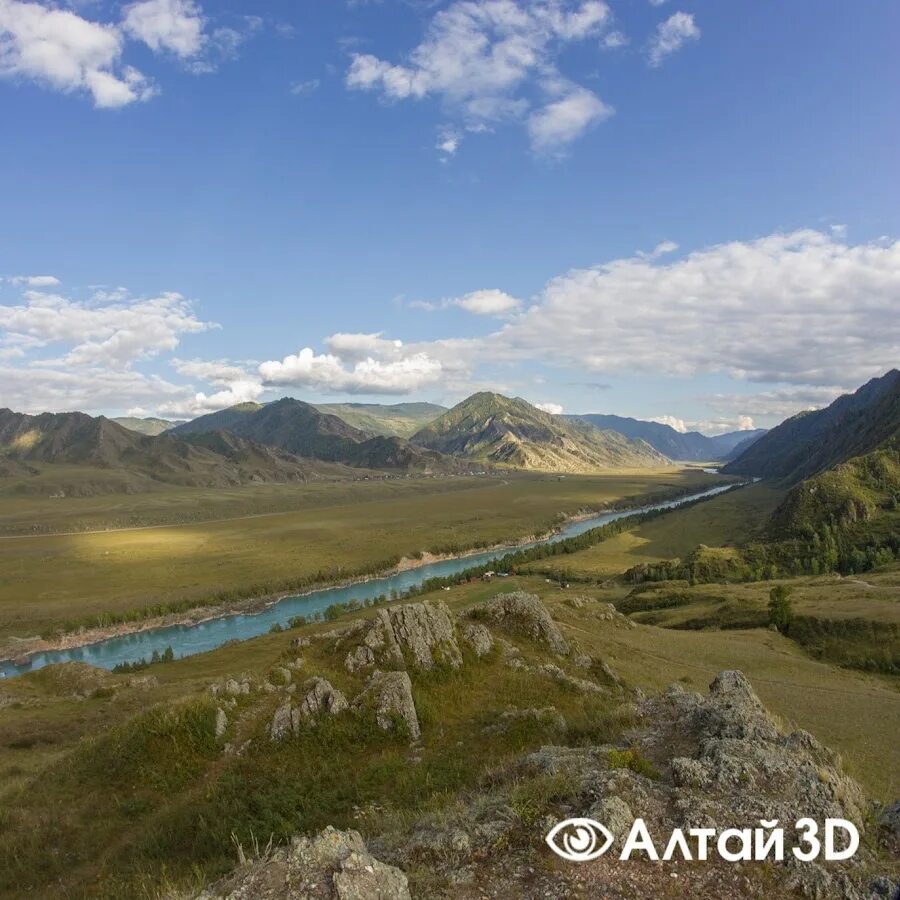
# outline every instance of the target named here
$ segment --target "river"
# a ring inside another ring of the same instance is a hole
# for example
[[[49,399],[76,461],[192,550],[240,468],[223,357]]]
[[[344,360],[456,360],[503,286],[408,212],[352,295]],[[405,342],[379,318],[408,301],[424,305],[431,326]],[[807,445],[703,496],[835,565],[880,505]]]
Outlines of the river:
[[[125,662],[134,662],[171,647],[176,658],[188,656],[213,650],[232,640],[244,640],[268,633],[274,625],[286,626],[291,618],[298,616],[309,617],[337,603],[362,602],[395,591],[400,594],[432,578],[449,576],[500,558],[512,549],[522,549],[563,540],[624,517],[654,510],[671,509],[686,503],[716,495],[735,486],[727,484],[661,503],[603,513],[568,523],[557,534],[512,548],[505,547],[443,560],[345,586],[321,589],[298,595],[285,597],[257,612],[222,616],[195,623],[158,627],[110,638],[79,647],[35,653],[22,664],[0,663],[0,678],[12,677],[56,663],[77,661],[108,669]]]

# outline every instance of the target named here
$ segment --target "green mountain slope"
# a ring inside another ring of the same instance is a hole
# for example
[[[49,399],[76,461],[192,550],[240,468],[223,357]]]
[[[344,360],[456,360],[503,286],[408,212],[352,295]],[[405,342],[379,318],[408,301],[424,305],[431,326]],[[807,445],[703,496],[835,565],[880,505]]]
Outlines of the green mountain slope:
[[[316,408],[321,412],[337,416],[354,427],[373,435],[408,438],[425,425],[446,412],[446,407],[430,403],[404,403],[388,405],[355,403],[331,404],[315,404]]]
[[[870,381],[852,394],[843,395],[826,408],[796,415],[770,431],[724,468],[725,473],[779,479],[794,483],[833,467],[852,458],[869,453],[900,433],[900,371],[892,370],[883,376]]]
[[[151,436],[156,436],[175,427],[180,424],[183,424],[184,420],[169,420],[151,417],[142,418],[134,417],[115,417],[110,420],[134,432]]]
[[[178,436],[168,433],[157,436],[140,435],[104,417],[92,417],[82,413],[43,414],[32,416],[3,409],[0,413],[0,476],[19,478],[38,475],[58,466],[60,471],[81,473],[71,488],[80,494],[150,489],[153,482],[200,487],[218,487],[257,482],[281,482],[303,480],[321,475],[346,476],[346,470],[339,466],[314,465],[291,454],[220,431],[207,434]]]
[[[198,418],[175,429],[173,433],[180,436],[222,429],[271,447],[277,447],[299,456],[366,468],[429,472],[452,472],[466,470],[459,462],[411,444],[400,437],[372,436],[346,422],[337,416],[322,412],[312,405],[290,397],[260,406],[255,404],[232,408]]]
[[[417,432],[411,440],[414,444],[447,454],[535,470],[566,472],[586,472],[609,468],[650,467],[667,464],[669,460],[645,442],[631,440],[615,432],[601,431],[588,423],[570,420],[545,413],[520,398],[510,398],[490,392],[482,392],[471,396]]]

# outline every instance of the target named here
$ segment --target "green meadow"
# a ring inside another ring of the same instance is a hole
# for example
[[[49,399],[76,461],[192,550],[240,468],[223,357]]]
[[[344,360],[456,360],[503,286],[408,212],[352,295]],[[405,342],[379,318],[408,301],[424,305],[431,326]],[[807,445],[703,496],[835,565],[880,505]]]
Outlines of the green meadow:
[[[543,533],[567,516],[655,496],[700,489],[716,483],[716,478],[693,469],[636,470],[589,476],[513,475],[497,477],[394,479],[387,481],[251,487],[212,491],[173,489],[144,494],[61,498],[0,496],[0,639],[46,634],[73,626],[116,621],[115,617],[138,618],[185,607],[298,589],[381,571],[422,553],[454,553]]]

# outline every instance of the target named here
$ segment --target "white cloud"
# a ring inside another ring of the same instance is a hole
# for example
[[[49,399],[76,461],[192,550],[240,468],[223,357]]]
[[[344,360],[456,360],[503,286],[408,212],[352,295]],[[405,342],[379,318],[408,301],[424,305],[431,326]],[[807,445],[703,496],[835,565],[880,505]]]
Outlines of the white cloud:
[[[587,89],[572,85],[563,96],[550,102],[530,115],[528,121],[528,129],[533,149],[540,151],[544,151],[568,144],[577,138],[592,125],[607,119],[613,114],[614,110],[600,100],[597,96]]]
[[[679,433],[686,433],[688,429],[683,419],[678,418],[668,415],[656,417],[649,420],[669,426]]]
[[[199,54],[205,45],[204,28],[205,22],[199,5],[191,0],[141,0],[125,7],[122,27],[129,36],[143,42],[155,52],[169,51],[183,60]]]
[[[294,95],[306,95],[311,94],[318,90],[320,86],[320,79],[315,78],[303,81],[293,82],[290,87],[290,93]]]
[[[407,304],[411,307],[431,311],[443,310],[450,308],[459,308],[476,315],[504,317],[516,312],[522,307],[522,301],[498,289],[483,289],[471,292],[460,297],[435,301],[412,300]]]
[[[346,77],[347,88],[377,92],[388,102],[437,96],[446,110],[455,114],[467,127],[479,127],[506,119],[526,120],[534,143],[542,149],[576,139],[590,124],[608,116],[610,108],[586,88],[568,83],[565,92],[556,87],[563,81],[555,65],[562,46],[600,35],[609,20],[609,8],[600,0],[458,0],[435,14],[421,43],[413,49],[405,63],[391,63],[372,54],[354,53]],[[556,96],[541,110],[534,112],[530,98],[535,86]]]
[[[651,5],[655,7],[659,7],[663,5],[668,1],[666,0],[649,0],[650,4]]]
[[[605,35],[601,40],[600,45],[601,49],[612,50],[618,49],[625,46],[629,43],[628,37],[622,32],[618,30],[614,30]]]
[[[665,240],[656,245],[653,250],[646,254],[640,252],[636,255],[640,257],[646,257],[652,259],[675,252],[678,248],[679,245],[673,241]]]
[[[439,379],[442,369],[441,364],[424,352],[414,353],[395,360],[383,361],[370,356],[356,361],[352,368],[347,368],[343,360],[334,354],[315,354],[311,348],[305,348],[295,355],[290,355],[279,361],[266,361],[259,366],[259,372],[265,384],[273,386],[296,386],[337,393],[360,394],[364,393],[385,394],[404,394],[433,383]]]
[[[62,92],[88,92],[97,108],[114,108],[149,99],[157,92],[151,82],[136,69],[122,64],[123,39],[117,27],[87,20],[70,11],[18,0],[0,0],[0,76],[32,80]]]
[[[589,269],[574,270],[549,282],[531,307],[493,335],[453,347],[457,357],[513,360],[541,358],[595,373],[638,372],[678,376],[724,372],[739,380],[800,385],[854,385],[895,365],[900,355],[900,242],[876,242],[852,246],[837,241],[833,235],[808,229],[700,249],[669,263],[638,257],[617,260]]]
[[[541,403],[534,403],[533,405],[537,408],[551,415],[561,415],[563,412],[563,406],[557,403],[549,402],[545,402]]]
[[[126,408],[137,405],[154,408],[165,402],[167,397],[180,397],[184,389],[157,376],[149,376],[130,369],[114,369],[101,366],[90,368],[59,368],[39,366],[0,366],[0,383],[3,387],[2,404],[17,411],[36,414],[46,411],[97,411]]]
[[[125,368],[138,359],[146,359],[176,347],[182,334],[206,330],[210,326],[196,318],[188,301],[177,293],[166,293],[154,298],[109,302],[78,302],[60,295],[30,290],[24,294],[24,303],[17,305],[0,305],[0,345],[28,343],[29,351],[62,344],[65,349],[63,357],[39,360],[40,364],[53,366]]]
[[[445,127],[440,130],[436,147],[443,156],[443,161],[454,155],[458,150],[463,138],[462,132],[458,129],[451,127]]]
[[[844,388],[836,385],[790,387],[778,388],[753,394],[720,394],[704,395],[699,398],[718,414],[733,417],[738,410],[745,415],[737,417],[750,419],[749,414],[782,420],[803,411],[825,407],[848,389],[856,389],[861,378]]]
[[[454,305],[476,315],[499,316],[508,314],[517,311],[521,305],[521,301],[502,291],[494,289],[487,289],[472,292],[450,302]]]
[[[382,338],[382,332],[376,333],[337,333],[325,338],[324,343],[326,347],[332,354],[345,361],[359,361],[371,357],[395,359],[400,358],[403,346],[403,341]]]
[[[33,275],[31,276],[16,276],[9,279],[12,284],[17,286],[24,285],[37,288],[44,287],[52,287],[60,285],[60,280],[54,276],[50,275]]]
[[[665,58],[678,50],[688,41],[700,39],[701,31],[696,25],[692,14],[677,12],[659,24],[648,48],[648,57],[651,66],[659,66]]]

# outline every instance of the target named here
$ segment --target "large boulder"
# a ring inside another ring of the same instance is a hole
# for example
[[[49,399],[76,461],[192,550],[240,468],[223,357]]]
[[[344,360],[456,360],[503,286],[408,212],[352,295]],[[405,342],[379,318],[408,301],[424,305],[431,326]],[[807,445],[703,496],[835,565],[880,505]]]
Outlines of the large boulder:
[[[366,688],[353,703],[356,708],[373,710],[379,727],[386,731],[395,730],[398,719],[404,723],[412,741],[418,740],[421,735],[421,731],[414,703],[410,678],[406,672],[377,672],[372,675]]]
[[[483,605],[477,607],[471,611],[471,616],[503,627],[511,632],[523,634],[535,641],[546,644],[554,653],[565,656],[569,653],[570,647],[544,605],[536,595],[518,591],[496,596]]]
[[[400,869],[384,864],[370,854],[359,833],[351,830],[339,831],[329,826],[313,838],[295,838],[289,847],[279,848],[266,858],[245,863],[233,873],[197,895],[196,900],[319,900],[409,900],[410,896],[406,877]]]
[[[454,621],[448,608],[444,602],[406,604],[380,609],[374,618],[365,624],[362,634],[362,642],[350,649],[345,660],[346,669],[354,673],[378,664],[395,669],[405,668],[409,664],[413,669],[430,670],[441,664],[456,668],[462,664],[462,656],[456,638]],[[347,634],[352,639],[360,633],[355,629]]]

